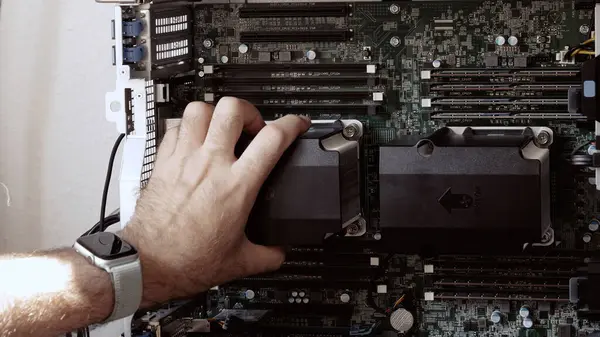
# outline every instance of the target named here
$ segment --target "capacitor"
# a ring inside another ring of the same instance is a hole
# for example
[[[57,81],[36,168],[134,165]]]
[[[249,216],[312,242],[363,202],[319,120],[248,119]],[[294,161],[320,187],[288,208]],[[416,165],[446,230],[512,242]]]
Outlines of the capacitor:
[[[529,317],[530,313],[530,311],[529,307],[525,306],[522,306],[519,311],[519,315],[523,318]]]
[[[404,333],[411,329],[414,323],[414,318],[411,312],[403,308],[399,308],[393,312],[390,316],[390,324],[395,330],[399,332]]]
[[[596,219],[592,219],[588,225],[588,229],[593,232],[598,231],[599,228],[600,230],[600,221],[599,221]]]
[[[221,63],[228,63],[229,59],[227,56],[223,55],[222,57],[221,55],[220,61],[221,59]]]
[[[298,296],[298,292],[296,291],[292,291],[291,295],[293,296],[291,297],[297,297]]]
[[[203,64],[205,61],[206,60],[202,57],[199,57],[197,61],[198,61],[199,64]]]
[[[291,298],[288,298],[288,302],[290,303],[294,303],[295,299],[293,297],[289,297]]]
[[[300,298],[296,298],[295,301],[297,303],[301,303],[302,301],[302,299]]]
[[[588,147],[587,152],[588,154],[593,156],[593,155],[597,150],[596,146],[593,144],[592,144]]]
[[[497,36],[495,39],[495,41],[496,45],[501,46],[505,44],[506,40],[503,36]]]
[[[340,301],[343,303],[348,303],[350,300],[350,295],[346,293],[342,293],[340,296]]]
[[[199,71],[198,74],[199,77],[204,77],[205,76],[205,72],[203,71]]]
[[[310,299],[309,301],[309,298],[304,298],[303,297],[302,302],[305,304],[309,303]]]
[[[588,243],[592,241],[592,235],[590,233],[586,233],[584,234],[582,240],[583,238],[584,243]]]
[[[518,43],[518,38],[515,36],[510,36],[507,41],[509,45],[514,46],[516,46]]]
[[[315,51],[314,50],[310,50],[306,52],[306,56],[308,60],[315,60],[317,57],[317,55]]]
[[[502,318],[502,314],[499,310],[495,310],[491,313],[490,320],[495,324],[497,324],[501,322]]]
[[[299,297],[305,297],[306,293],[304,291],[300,291],[299,293]]]
[[[245,44],[240,44],[240,46],[238,48],[239,53],[242,54],[246,54],[249,50],[249,46]]]
[[[251,300],[255,298],[255,292],[253,290],[249,289],[247,290],[246,290],[244,294],[246,299]]]
[[[373,239],[377,240],[381,240],[382,238],[382,237],[381,233],[376,233],[373,235]]]
[[[440,68],[442,64],[441,60],[437,59],[432,62],[432,66],[435,68]]]
[[[524,318],[522,323],[525,328],[529,328],[528,329],[533,327],[533,320],[531,318],[527,317],[525,318]]]

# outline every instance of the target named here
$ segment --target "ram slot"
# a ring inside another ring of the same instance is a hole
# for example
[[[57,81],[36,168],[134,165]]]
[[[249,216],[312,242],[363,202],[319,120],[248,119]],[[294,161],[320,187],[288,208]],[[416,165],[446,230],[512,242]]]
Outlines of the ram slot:
[[[353,105],[341,106],[315,106],[293,105],[282,106],[280,105],[268,105],[263,104],[258,106],[259,110],[265,115],[290,114],[321,115],[347,115],[351,114],[358,115],[374,114],[381,113],[380,106],[367,106],[363,105],[357,106]]]
[[[270,31],[240,32],[240,41],[244,43],[257,43],[280,42],[343,42],[352,40],[353,36],[353,32],[349,30],[326,30],[322,31],[296,31],[292,32]]]
[[[361,91],[338,91],[334,90],[328,91],[279,91],[275,90],[271,91],[261,90],[263,91],[219,91],[215,93],[215,96],[235,96],[243,98],[257,98],[273,100],[298,99],[321,99],[332,100],[345,99],[366,100],[372,98],[372,93]]]
[[[239,18],[258,18],[281,17],[347,17],[351,12],[351,8],[348,4],[342,3],[327,3],[323,4],[280,4],[249,4],[245,5],[239,9]]]
[[[252,288],[266,288],[289,289],[325,289],[330,288],[337,289],[342,283],[346,289],[369,289],[371,282],[371,278],[352,278],[348,279],[331,277],[325,278],[317,276],[305,275],[299,275],[280,274],[269,277],[268,275],[250,277],[230,282],[231,286],[240,286]]]
[[[367,267],[342,266],[326,265],[317,265],[313,264],[305,265],[296,265],[284,264],[280,269],[281,273],[307,275],[335,275],[335,277],[350,278],[358,276],[369,276],[381,274],[382,277],[383,270],[375,267],[365,266]]]

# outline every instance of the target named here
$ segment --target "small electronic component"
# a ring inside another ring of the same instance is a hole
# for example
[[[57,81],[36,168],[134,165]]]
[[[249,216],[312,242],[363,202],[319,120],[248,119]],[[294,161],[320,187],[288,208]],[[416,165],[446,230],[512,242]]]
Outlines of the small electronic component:
[[[134,47],[124,47],[123,50],[123,61],[127,63],[135,63],[139,62],[143,59],[144,55],[144,48],[141,46],[136,46]]]
[[[391,313],[390,318],[390,323],[393,328],[397,331],[401,333],[405,333],[409,331],[412,327],[414,323],[414,317],[412,313],[407,310],[403,308],[399,308]]]
[[[141,21],[135,20],[137,21],[124,21],[123,24],[123,36],[130,37],[136,37],[140,35],[142,33],[143,29],[143,24]]]

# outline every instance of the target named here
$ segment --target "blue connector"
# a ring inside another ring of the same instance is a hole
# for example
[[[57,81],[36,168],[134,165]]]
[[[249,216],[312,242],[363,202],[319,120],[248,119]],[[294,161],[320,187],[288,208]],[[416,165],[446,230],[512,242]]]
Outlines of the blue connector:
[[[124,47],[123,50],[123,61],[129,63],[134,63],[139,62],[143,59],[144,55],[144,48],[141,46],[137,46],[135,47]]]
[[[143,25],[141,21],[124,21],[123,24],[123,36],[130,37],[136,37],[140,35],[142,33],[143,29]]]

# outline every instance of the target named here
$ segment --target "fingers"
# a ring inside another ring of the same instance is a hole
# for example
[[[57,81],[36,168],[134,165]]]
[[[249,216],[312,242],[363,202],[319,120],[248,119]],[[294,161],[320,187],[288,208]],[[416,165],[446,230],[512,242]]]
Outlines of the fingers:
[[[265,180],[285,151],[299,135],[303,134],[310,127],[310,122],[307,118],[294,115],[287,115],[269,124],[261,130],[244,152],[237,162],[234,163],[233,170],[242,176],[249,177],[248,182],[251,184],[251,188],[257,191]]]
[[[264,122],[259,112],[253,105],[246,101],[230,97],[225,97],[218,101],[205,142],[205,147],[208,149],[218,150],[233,154],[235,146],[243,130],[251,134],[256,134],[263,128]]]
[[[179,126],[175,126],[168,129],[165,134],[159,146],[157,156],[157,161],[161,161],[171,156],[176,148],[179,131]]]
[[[180,125],[177,146],[175,152],[186,155],[199,148],[204,143],[213,113],[215,108],[211,105],[200,102],[191,102],[186,108]]]
[[[245,246],[241,251],[241,257],[245,266],[245,271],[250,275],[262,273],[276,270],[280,268],[285,259],[285,254],[283,249],[278,247],[272,247],[262,246],[254,244],[247,240]]]

